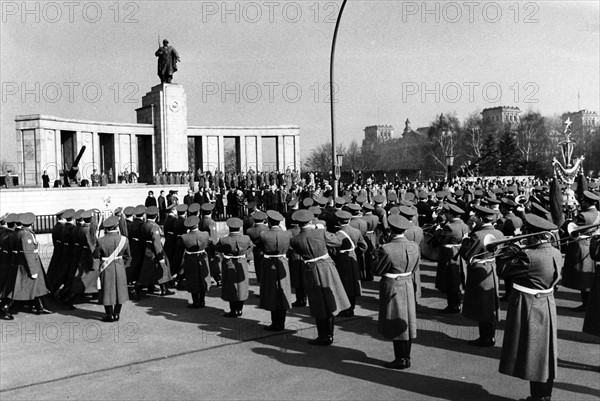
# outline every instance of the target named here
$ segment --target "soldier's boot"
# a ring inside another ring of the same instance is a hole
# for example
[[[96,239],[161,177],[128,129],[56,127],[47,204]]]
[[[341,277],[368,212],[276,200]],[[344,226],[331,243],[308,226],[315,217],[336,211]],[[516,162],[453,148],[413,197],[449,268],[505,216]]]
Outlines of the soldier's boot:
[[[318,336],[314,339],[308,341],[308,344],[313,345],[321,346],[325,346],[329,345],[333,342],[333,338],[331,336],[331,343],[329,340],[329,321],[328,317],[323,319],[316,319],[316,324]]]
[[[271,317],[272,323],[270,326],[266,326],[265,325],[264,330],[269,331],[283,331],[285,328],[286,310],[281,310],[283,311],[271,311]]]
[[[114,322],[114,309],[112,305],[104,305],[106,316],[102,319],[100,320],[103,322]]]
[[[165,284],[161,284],[159,285],[160,289],[160,296],[166,296],[175,294],[175,292],[171,291],[167,288]]]
[[[301,287],[300,288],[296,288],[296,300],[293,304],[292,302],[292,307],[305,307],[307,303],[306,300],[305,289]]]
[[[406,369],[410,367],[410,357],[411,341],[410,340],[406,341],[393,341],[394,353],[395,358],[393,361],[384,363],[384,367],[395,369],[399,370]]]
[[[354,311],[356,303],[356,297],[354,296],[349,296],[348,298],[350,302],[351,306],[347,309],[341,312],[336,316],[340,317],[353,317],[354,315]]]
[[[237,317],[242,316],[243,311],[244,301],[237,301],[236,304],[236,315],[239,316]]]
[[[120,313],[122,308],[122,304],[117,304],[114,306],[113,317],[114,321],[119,321],[120,317]]]
[[[14,300],[10,300],[3,305],[1,310],[1,314],[0,318],[3,320],[14,320],[14,317],[11,312],[11,309],[14,304]]]
[[[34,311],[37,315],[46,314],[51,314],[55,312],[49,310],[45,308],[42,298],[43,297],[37,297],[35,300]]]
[[[75,310],[76,308],[74,305],[74,301],[77,296],[77,294],[69,294],[64,298],[63,302],[65,306],[66,306],[68,310]]]
[[[199,298],[199,293],[191,293],[192,301],[192,303],[187,305],[187,307],[192,309],[201,308]]]
[[[589,297],[589,291],[581,291],[581,295],[582,303],[580,306],[572,308],[573,311],[578,312],[584,312],[587,310],[587,306]]]
[[[237,301],[229,301],[230,311],[224,314],[223,316],[229,318],[234,318],[238,317],[237,311],[237,307],[238,305]]]

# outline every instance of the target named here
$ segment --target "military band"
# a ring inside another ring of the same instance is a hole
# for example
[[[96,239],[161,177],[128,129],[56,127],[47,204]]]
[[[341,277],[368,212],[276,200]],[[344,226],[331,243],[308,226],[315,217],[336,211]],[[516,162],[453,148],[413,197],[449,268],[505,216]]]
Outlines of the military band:
[[[441,313],[459,313],[478,324],[479,336],[468,344],[483,347],[494,347],[501,303],[499,279],[505,279],[504,296],[508,303],[499,372],[530,381],[531,400],[550,400],[557,367],[557,322],[554,292],[562,277],[562,285],[581,292],[582,304],[575,311],[586,311],[583,331],[600,337],[600,214],[597,209],[598,195],[584,190],[579,214],[570,222],[568,241],[557,243],[553,234],[557,230],[545,205],[524,202],[511,187],[502,192],[480,189],[473,191],[459,189],[431,193],[421,190],[401,198],[393,194],[372,195],[372,204],[364,194],[334,198],[317,197],[290,200],[288,213],[252,207],[252,212],[244,221],[235,217],[225,221],[230,233],[218,239],[212,203],[169,204],[163,223],[160,218],[161,210],[155,205],[118,208],[98,226],[98,211],[68,209],[57,212],[51,236],[54,249],[46,274],[39,253],[39,243],[34,232],[35,215],[31,213],[0,215],[0,288],[2,319],[11,320],[16,302],[31,302],[37,314],[51,313],[42,301],[49,292],[72,308],[76,297],[98,292],[98,302],[105,307],[105,322],[119,321],[122,306],[133,294],[139,300],[145,287],[151,293],[158,287],[162,296],[175,294],[170,288],[184,289],[192,296],[188,308],[204,309],[207,295],[220,285],[221,299],[228,304],[224,317],[240,318],[249,295],[251,264],[260,289],[258,307],[270,312],[270,322],[265,331],[285,331],[288,310],[307,306],[316,323],[318,336],[308,342],[313,346],[330,346],[334,341],[335,317],[353,317],[364,283],[380,275],[378,331],[385,339],[393,342],[394,359],[384,365],[391,369],[406,369],[411,367],[411,343],[417,336],[417,305],[421,291],[421,254],[429,245],[438,247],[435,288],[446,294],[447,306]],[[559,248],[565,249],[564,265]]]

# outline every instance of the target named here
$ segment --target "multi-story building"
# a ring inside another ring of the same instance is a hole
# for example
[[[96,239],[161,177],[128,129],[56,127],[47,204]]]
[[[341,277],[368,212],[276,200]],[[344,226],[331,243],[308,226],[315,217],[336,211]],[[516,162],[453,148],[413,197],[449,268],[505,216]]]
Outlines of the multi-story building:
[[[365,137],[363,141],[363,153],[367,153],[373,151],[378,143],[382,143],[388,141],[392,139],[394,134],[394,127],[390,125],[376,125],[364,128]]]
[[[562,120],[565,121],[569,117],[572,123],[571,128],[573,133],[578,133],[584,128],[589,128],[594,129],[600,125],[600,117],[598,113],[588,110],[584,109],[576,112],[570,112],[562,114]]]
[[[518,107],[510,106],[497,106],[499,107],[487,108],[481,112],[484,122],[490,123],[499,127],[503,127],[507,124],[510,124],[511,128],[516,128],[520,121],[520,115],[521,111]]]

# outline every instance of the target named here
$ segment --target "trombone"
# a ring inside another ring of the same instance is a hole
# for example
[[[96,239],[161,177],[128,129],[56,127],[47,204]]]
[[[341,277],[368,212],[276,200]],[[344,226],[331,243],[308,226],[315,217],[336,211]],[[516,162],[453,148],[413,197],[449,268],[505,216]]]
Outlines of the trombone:
[[[600,230],[596,230],[596,231],[591,233],[587,233],[587,235],[581,236],[581,233],[588,231],[594,228],[600,227],[600,223],[593,224],[584,226],[578,226],[576,223],[572,222],[567,225],[567,232],[572,240],[586,239],[593,235],[598,235]]]
[[[469,259],[469,264],[478,263],[490,259],[495,258],[501,254],[503,250],[509,246],[503,244],[509,244],[516,243],[522,249],[528,249],[533,247],[535,245],[522,245],[518,243],[525,239],[535,237],[541,237],[551,243],[556,242],[554,235],[549,231],[526,234],[498,240],[491,234],[486,235],[483,240],[483,245],[486,251],[472,255]]]

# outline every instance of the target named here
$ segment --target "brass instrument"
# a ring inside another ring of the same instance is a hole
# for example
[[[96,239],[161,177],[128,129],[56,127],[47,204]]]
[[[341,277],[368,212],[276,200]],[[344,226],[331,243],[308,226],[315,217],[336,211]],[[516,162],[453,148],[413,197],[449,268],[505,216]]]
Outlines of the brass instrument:
[[[522,240],[529,238],[543,236],[548,242],[553,243],[555,240],[554,235],[548,231],[526,234],[498,240],[491,234],[487,234],[484,238],[483,245],[487,252],[482,252],[471,256],[468,262],[469,264],[476,263],[499,256],[508,245],[502,246],[505,244],[509,244],[516,243],[522,249],[532,248],[533,245],[528,246],[519,244]]]
[[[572,222],[567,225],[567,232],[572,239],[576,240],[580,238],[580,233],[584,232],[597,227],[600,227],[600,223],[583,226],[579,226],[575,223]]]
[[[529,202],[529,197],[523,194],[522,194],[515,197],[515,203],[519,204],[517,205],[523,206]]]

